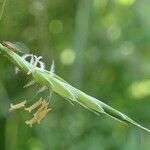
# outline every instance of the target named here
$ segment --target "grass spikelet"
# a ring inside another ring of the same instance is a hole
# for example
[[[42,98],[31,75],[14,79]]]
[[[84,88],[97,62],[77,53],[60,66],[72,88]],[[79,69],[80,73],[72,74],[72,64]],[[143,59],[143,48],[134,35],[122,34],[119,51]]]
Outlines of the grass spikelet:
[[[58,76],[57,76],[54,72],[52,76],[49,71],[45,69],[41,70],[42,69],[36,66],[37,62],[33,64],[31,64],[24,59],[20,57],[20,56],[10,49],[1,44],[0,45],[0,52],[14,63],[20,70],[26,74],[32,72],[30,75],[36,82],[43,86],[45,86],[50,90],[54,91],[55,92],[66,99],[67,99],[71,102],[75,102],[94,112],[99,114],[103,114],[109,116],[125,123],[134,125],[150,133],[150,130],[144,127],[143,127],[137,123],[129,117],[115,109],[101,101],[91,96],[72,86],[67,82]],[[46,108],[42,111],[40,111],[39,116],[37,117],[38,122],[40,122],[43,117],[51,110]],[[34,122],[35,124],[36,117],[34,118],[33,116],[33,120],[31,120],[27,122],[25,122],[31,126]],[[38,104],[32,106],[29,110],[31,111],[38,106],[42,104],[40,101]],[[38,60],[42,57],[38,57],[37,61]]]

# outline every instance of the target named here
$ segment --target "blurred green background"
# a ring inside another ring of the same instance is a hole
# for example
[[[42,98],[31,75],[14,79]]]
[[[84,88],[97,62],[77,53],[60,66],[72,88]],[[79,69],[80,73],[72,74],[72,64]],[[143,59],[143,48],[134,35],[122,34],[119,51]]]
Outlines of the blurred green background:
[[[43,56],[46,65],[49,70],[53,58],[55,61],[56,69],[56,73],[74,86],[97,98],[128,115],[136,121],[146,127],[150,128],[150,27],[150,0],[26,0],[22,1],[18,0],[8,0],[5,9],[0,25],[0,41],[15,41],[22,42],[30,48],[32,53]],[[23,87],[30,79],[22,74],[14,75],[14,66],[5,58],[0,55],[0,150],[62,150],[66,149],[71,150],[150,150],[150,135],[141,130],[131,126],[126,126],[119,122],[104,116],[98,116],[86,110],[78,105],[74,107],[61,97],[55,94],[53,95],[51,104],[52,110],[42,122],[40,125],[35,125],[32,129],[25,125],[24,121],[30,118],[24,111],[18,111],[10,113],[8,110],[11,102],[16,103],[33,97],[39,87],[36,86],[25,89]],[[47,93],[44,93],[39,96],[47,97]]]

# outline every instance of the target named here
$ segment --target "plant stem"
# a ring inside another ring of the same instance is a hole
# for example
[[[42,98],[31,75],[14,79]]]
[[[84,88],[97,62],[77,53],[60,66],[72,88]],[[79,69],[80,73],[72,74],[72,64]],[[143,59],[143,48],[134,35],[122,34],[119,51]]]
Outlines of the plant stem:
[[[8,0],[2,0],[4,1],[0,0],[0,22],[5,8],[6,2]]]

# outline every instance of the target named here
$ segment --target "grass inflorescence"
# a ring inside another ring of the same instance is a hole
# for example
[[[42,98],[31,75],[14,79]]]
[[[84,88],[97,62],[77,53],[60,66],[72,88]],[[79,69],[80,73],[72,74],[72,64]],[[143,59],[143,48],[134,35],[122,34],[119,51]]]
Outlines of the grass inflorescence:
[[[77,103],[97,114],[103,114],[107,115],[124,123],[129,124],[127,123],[132,124],[140,128],[141,128],[150,133],[150,130],[140,125],[130,118],[124,114],[113,108],[101,101],[93,97],[88,95],[80,90],[72,86],[67,82],[55,74],[53,70],[54,70],[54,66],[53,65],[51,71],[46,70],[45,67],[37,67],[37,65],[40,61],[41,57],[37,57],[34,55],[30,55],[31,57],[32,62],[30,61],[31,62],[26,61],[23,57],[19,56],[15,51],[15,49],[13,49],[6,44],[0,44],[0,52],[9,59],[18,67],[21,72],[23,72],[27,75],[31,76],[32,79],[47,89],[52,90],[72,103]],[[31,124],[32,126],[32,121],[34,122],[35,120],[31,120]],[[42,66],[44,65],[39,65]],[[28,123],[30,122],[25,122]]]

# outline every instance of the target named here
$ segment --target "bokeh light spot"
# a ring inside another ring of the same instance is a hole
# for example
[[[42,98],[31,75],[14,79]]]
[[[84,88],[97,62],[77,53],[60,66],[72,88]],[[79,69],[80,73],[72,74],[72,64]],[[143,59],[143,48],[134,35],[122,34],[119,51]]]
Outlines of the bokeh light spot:
[[[63,23],[59,20],[52,20],[49,24],[49,30],[50,32],[55,34],[60,33],[62,32],[63,28]]]
[[[36,1],[30,4],[32,5],[29,7],[29,12],[34,16],[39,16],[44,9],[43,3],[39,1]]]
[[[42,145],[41,141],[37,140],[39,139],[34,138],[30,138],[27,142],[28,147],[32,150],[42,150],[43,149],[43,145]]]
[[[108,14],[102,19],[102,21],[103,25],[107,28],[110,27],[111,24],[116,24],[117,18],[116,20],[116,15],[112,12]]]
[[[127,41],[123,43],[120,48],[121,54],[125,56],[131,55],[134,51],[135,50],[135,46],[132,42],[128,41]]]
[[[142,98],[146,98],[145,97],[150,95],[150,80],[145,80],[143,81],[137,81],[131,84],[131,87],[130,85],[129,90],[131,94],[134,98],[140,98],[138,99]]]
[[[115,24],[114,24],[110,26],[107,31],[107,35],[109,40],[112,41],[116,40],[120,37],[121,33],[121,30],[119,26]]]
[[[69,65],[73,64],[73,63],[75,59],[75,52],[71,49],[67,49],[63,50],[63,52],[61,54],[61,62],[65,65]]]
[[[117,3],[121,5],[128,6],[132,5],[135,1],[136,0],[116,0],[116,4]]]

